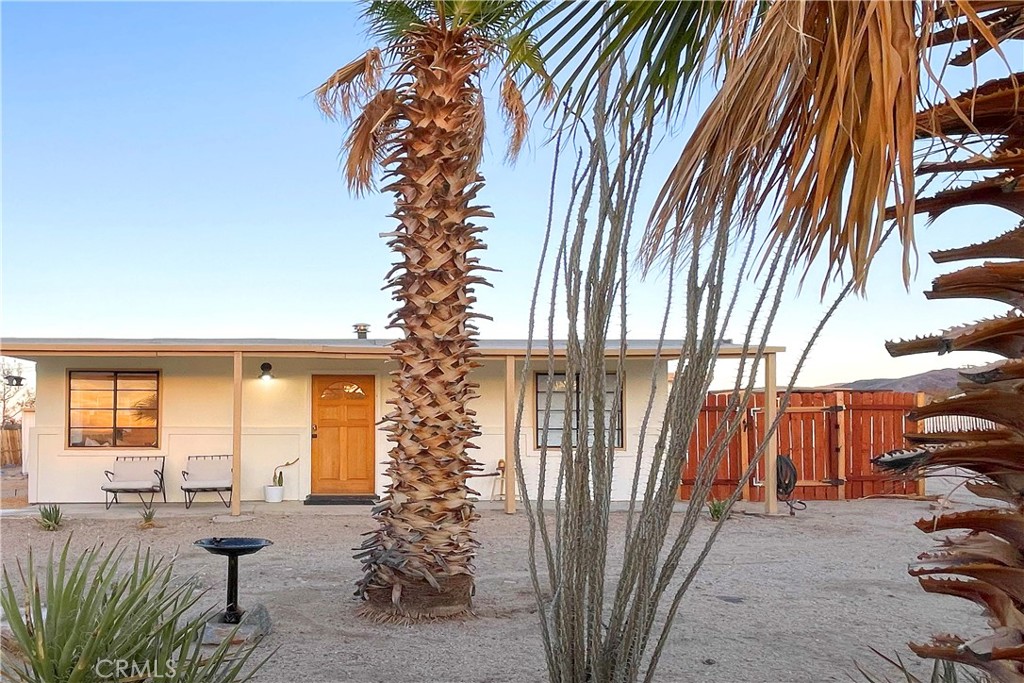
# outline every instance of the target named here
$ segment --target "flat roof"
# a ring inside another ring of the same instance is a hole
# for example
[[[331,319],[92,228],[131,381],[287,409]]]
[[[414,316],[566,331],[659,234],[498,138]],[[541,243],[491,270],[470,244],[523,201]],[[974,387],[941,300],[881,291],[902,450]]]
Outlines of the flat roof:
[[[227,356],[234,354],[272,356],[330,356],[342,358],[367,358],[388,357],[393,339],[315,339],[229,338],[215,339],[193,338],[117,339],[111,338],[0,338],[0,354],[30,360],[34,357],[57,356]],[[482,357],[526,356],[527,339],[478,339],[477,343]],[[636,339],[626,341],[626,355],[634,357],[655,357],[660,341],[651,339]],[[660,356],[674,359],[680,355],[681,340],[664,340]],[[743,355],[743,346],[726,341],[722,344],[719,357],[739,357]],[[545,356],[548,352],[548,339],[532,342],[531,356]],[[565,356],[566,340],[554,340],[555,356]],[[612,340],[606,347],[606,354],[613,356],[619,353],[619,340]],[[766,347],[765,353],[778,353],[784,351],[784,347]]]

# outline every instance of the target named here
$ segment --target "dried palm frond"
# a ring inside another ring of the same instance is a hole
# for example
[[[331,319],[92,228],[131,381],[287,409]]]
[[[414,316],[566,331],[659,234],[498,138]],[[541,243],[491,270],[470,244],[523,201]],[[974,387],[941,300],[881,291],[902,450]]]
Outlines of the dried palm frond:
[[[772,4],[747,50],[728,69],[720,92],[698,124],[659,197],[644,244],[646,263],[690,240],[697,242],[709,225],[720,219],[734,222],[740,235],[752,229],[756,215],[767,205],[772,208],[773,224],[769,244],[792,240],[799,256],[808,262],[825,250],[831,273],[849,260],[857,286],[863,286],[868,264],[881,243],[886,194],[896,195],[900,236],[909,249],[913,239],[912,224],[914,189],[912,153],[916,128],[917,67],[926,42],[914,35],[921,22],[930,23],[931,16],[917,20],[911,2],[784,2]]]
[[[363,107],[361,112],[352,125],[344,147],[345,173],[351,191],[358,195],[368,190],[372,187],[375,174],[385,156],[389,144],[394,142],[393,135],[400,120],[398,110],[396,106],[399,96],[395,89],[389,88],[378,91]]]
[[[381,52],[377,47],[369,50],[360,57],[339,69],[313,91],[319,108],[324,115],[333,120],[349,118],[354,107],[372,96],[379,86],[383,68]]]
[[[512,159],[516,158],[525,140],[529,125],[529,118],[521,89],[511,74],[507,74],[502,82],[500,102],[502,111],[505,117],[509,140],[508,149],[508,157]]]

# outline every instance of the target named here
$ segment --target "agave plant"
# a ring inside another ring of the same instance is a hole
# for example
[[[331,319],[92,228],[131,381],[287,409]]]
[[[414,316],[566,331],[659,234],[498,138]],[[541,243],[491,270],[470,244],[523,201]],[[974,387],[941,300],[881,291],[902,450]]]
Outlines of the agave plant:
[[[156,528],[160,526],[155,520],[155,516],[156,512],[155,508],[149,507],[151,508],[146,508],[140,511],[141,520],[138,525],[139,529],[146,530]]]
[[[76,560],[69,555],[70,539],[56,557],[52,548],[43,573],[37,571],[31,550],[25,564],[17,563],[21,581],[17,587],[4,566],[0,602],[10,633],[4,633],[0,663],[0,679],[32,683],[114,680],[222,683],[248,681],[267,659],[248,665],[257,643],[249,643],[233,649],[230,637],[210,653],[202,648],[200,636],[208,613],[195,614],[194,608],[202,594],[191,580],[178,583],[172,580],[173,561],[137,549],[132,558],[120,543],[107,551],[100,546],[87,549]]]
[[[59,505],[54,504],[41,506],[39,510],[39,518],[37,521],[41,528],[47,531],[56,531],[60,529],[63,524],[63,516],[62,511]]]
[[[927,533],[961,532],[941,539],[938,549],[921,555],[910,570],[926,591],[957,596],[977,602],[988,616],[992,632],[971,638],[955,635],[938,635],[926,644],[909,645],[919,656],[970,665],[996,681],[1024,681],[1024,316],[1020,315],[1024,299],[1024,224],[994,239],[967,247],[931,253],[938,263],[989,258],[1010,259],[1001,263],[987,262],[936,278],[928,299],[983,298],[1002,302],[1014,307],[1003,316],[955,327],[937,334],[886,344],[891,356],[928,352],[981,351],[1003,356],[1003,361],[961,372],[961,393],[910,412],[911,420],[943,415],[971,416],[995,422],[997,429],[914,435],[911,449],[887,453],[875,460],[878,465],[889,470],[922,476],[956,467],[971,471],[978,477],[965,485],[977,495],[1000,502],[996,506],[919,520],[916,526]],[[1006,208],[1024,217],[1024,72],[989,83],[917,115],[919,137],[962,137],[961,147],[984,146],[978,155],[922,164],[919,172],[928,174],[996,170],[994,176],[917,201],[915,210],[935,216],[955,207],[981,202]],[[1000,9],[989,17],[989,28],[997,38],[1006,36],[1006,26],[1017,27],[1008,36],[1020,36],[1024,28],[1024,6],[989,2]],[[974,35],[961,23],[938,33],[940,41]],[[954,57],[952,64],[969,63],[980,50],[976,49]]]

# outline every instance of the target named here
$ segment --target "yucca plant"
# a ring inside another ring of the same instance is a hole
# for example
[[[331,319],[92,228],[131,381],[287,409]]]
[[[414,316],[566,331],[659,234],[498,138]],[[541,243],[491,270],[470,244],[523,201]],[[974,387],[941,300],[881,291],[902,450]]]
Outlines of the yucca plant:
[[[4,637],[0,678],[25,683],[56,683],[111,680],[192,683],[231,683],[249,680],[266,660],[249,665],[257,642],[232,649],[230,637],[211,652],[203,652],[200,638],[208,613],[195,614],[195,606],[202,595],[194,581],[173,581],[173,559],[154,557],[149,550],[137,549],[132,557],[120,543],[107,551],[101,546],[88,548],[76,560],[70,556],[70,538],[56,557],[51,547],[47,564],[40,573],[30,550],[26,564],[18,563],[19,585],[15,585],[5,564],[0,604],[12,635]]]
[[[715,498],[709,498],[707,502],[707,506],[710,517],[714,521],[718,521],[726,514],[729,501]]]
[[[155,508],[149,507],[151,508],[145,508],[140,512],[141,520],[138,525],[139,528],[143,530],[155,528],[159,526],[155,520]]]
[[[37,521],[41,528],[48,531],[58,531],[63,524],[63,515],[59,505],[54,504],[41,506],[39,510],[39,518]]]
[[[931,674],[926,680],[919,677],[910,672],[900,656],[896,654],[894,659],[874,650],[878,655],[899,672],[895,681],[887,677],[880,677],[874,673],[866,670],[859,665],[855,666],[858,671],[868,683],[987,683],[983,677],[956,663],[937,660],[934,663]]]
[[[336,72],[314,92],[321,109],[328,117],[346,119],[356,112],[344,148],[345,172],[350,188],[358,194],[371,188],[379,167],[385,168],[389,183],[381,190],[394,195],[396,227],[385,235],[398,258],[388,283],[398,304],[390,325],[403,333],[392,346],[393,408],[385,418],[390,443],[389,487],[373,514],[379,525],[358,554],[365,572],[356,592],[368,600],[366,612],[388,619],[436,618],[464,613],[470,608],[473,589],[473,558],[478,544],[472,532],[475,514],[467,480],[479,464],[467,453],[479,431],[468,403],[478,395],[469,373],[478,366],[473,287],[484,282],[475,252],[484,248],[478,220],[492,215],[475,201],[484,184],[479,169],[484,144],[484,71],[493,64],[499,73],[501,108],[508,122],[510,156],[514,156],[524,142],[529,120],[516,75],[520,66],[539,71],[539,60],[529,37],[516,26],[529,3],[520,2],[439,0],[365,3],[364,17],[382,44]]]

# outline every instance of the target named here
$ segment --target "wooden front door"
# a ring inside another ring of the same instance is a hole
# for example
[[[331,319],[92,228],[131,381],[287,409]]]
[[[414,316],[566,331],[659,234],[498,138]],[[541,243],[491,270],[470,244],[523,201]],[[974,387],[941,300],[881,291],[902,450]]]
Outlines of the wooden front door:
[[[311,493],[316,494],[374,494],[374,448],[375,398],[374,376],[346,375],[342,376],[313,376],[312,389],[312,470]]]

